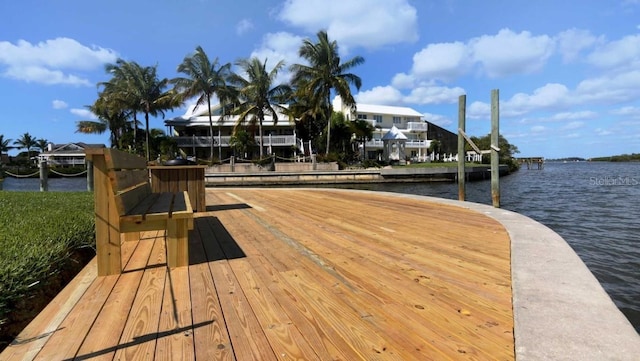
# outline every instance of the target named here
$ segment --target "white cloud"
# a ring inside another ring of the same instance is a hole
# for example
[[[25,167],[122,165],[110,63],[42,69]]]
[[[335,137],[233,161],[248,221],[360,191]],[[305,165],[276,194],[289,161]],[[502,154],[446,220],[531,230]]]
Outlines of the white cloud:
[[[467,117],[470,119],[485,119],[491,116],[491,106],[485,102],[475,101],[470,104],[467,108]]]
[[[65,102],[61,100],[57,100],[57,99],[52,101],[52,107],[55,109],[64,109],[68,107],[68,104]]]
[[[640,87],[637,86],[640,84],[640,69],[630,71],[625,73],[611,74],[605,75],[595,78],[586,79],[580,82],[576,88],[576,94],[582,103],[590,102],[609,103],[613,103],[634,100],[640,96]]]
[[[238,35],[242,35],[249,31],[253,29],[254,27],[253,23],[248,19],[241,19],[236,26],[236,32]]]
[[[94,113],[93,113],[87,109],[73,108],[69,111],[73,114],[84,119],[97,119],[97,118]]]
[[[561,128],[564,130],[572,130],[581,128],[584,126],[584,122],[580,121],[573,121],[568,123]]]
[[[422,85],[424,86],[419,86],[412,89],[409,95],[404,98],[405,103],[414,104],[436,104],[449,103],[449,104],[457,102],[459,96],[465,93],[464,89],[457,87],[452,88],[448,87],[433,85]]]
[[[591,111],[580,111],[576,112],[564,112],[558,113],[552,116],[550,120],[555,121],[561,121],[587,119],[592,119],[596,117],[598,113]]]
[[[593,46],[597,42],[602,40],[595,37],[588,30],[570,29],[557,34],[557,39],[559,51],[562,55],[563,61],[570,62],[576,59],[582,51]]]
[[[640,66],[640,35],[630,35],[618,40],[607,43],[597,49],[586,58],[588,62],[596,66],[609,69],[613,68],[636,69]]]
[[[251,53],[251,57],[256,57],[262,61],[267,60],[267,66],[269,70],[280,61],[285,60],[285,67],[280,71],[276,80],[276,84],[289,81],[290,75],[288,71],[288,67],[293,64],[301,62],[298,51],[304,38],[285,32],[279,32],[277,33],[269,33],[264,36],[261,47],[255,50]]]
[[[413,62],[412,73],[419,77],[447,81],[453,80],[458,77],[468,72],[471,66],[469,50],[463,43],[459,42],[453,43],[445,43],[431,44],[413,56]]]
[[[379,86],[367,91],[362,91],[358,93],[355,97],[357,102],[367,104],[393,105],[397,105],[402,103],[402,98],[403,96],[400,91],[395,88],[391,86]]]
[[[474,60],[481,64],[483,71],[490,77],[502,77],[507,75],[532,73],[540,70],[552,54],[554,49],[554,41],[548,35],[533,36],[527,31],[516,33],[508,29],[503,29],[493,36],[486,35],[470,40],[469,45],[472,50]]]
[[[91,85],[90,81],[77,74],[78,71],[86,71],[96,69],[109,62],[113,62],[118,58],[117,53],[112,50],[94,46],[90,47],[81,44],[75,40],[67,38],[58,38],[34,44],[30,43],[24,40],[20,40],[15,44],[5,41],[0,42],[0,67],[4,66],[3,76],[25,81],[50,84]]]
[[[331,38],[336,40],[340,46],[349,47],[359,46],[369,48],[375,48],[398,43],[415,42],[418,38],[416,9],[406,0],[286,0],[280,14],[280,19],[290,24],[314,33],[319,29],[325,29]]]
[[[539,133],[544,132],[547,128],[543,126],[539,125],[535,126],[534,126],[530,129],[532,133]]]
[[[565,106],[569,97],[569,89],[563,84],[551,83],[537,89],[532,94],[518,93],[514,95],[509,99],[501,103],[501,115],[510,116],[522,115],[531,111],[557,108]]]
[[[423,115],[426,120],[434,124],[438,125],[442,127],[447,127],[453,124],[454,122],[449,118],[445,116],[441,115],[428,113],[424,113]]]

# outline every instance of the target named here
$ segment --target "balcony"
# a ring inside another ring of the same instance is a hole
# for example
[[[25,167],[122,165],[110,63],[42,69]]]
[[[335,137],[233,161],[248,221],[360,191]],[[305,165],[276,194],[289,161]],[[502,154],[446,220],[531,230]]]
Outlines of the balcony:
[[[411,132],[427,132],[428,128],[428,123],[424,122],[408,122],[407,125],[407,130]]]
[[[188,137],[172,137],[177,143],[179,147],[209,147],[211,144],[211,140],[213,137],[213,144],[217,146],[219,142],[222,147],[229,147],[230,136],[222,136],[220,137],[216,136],[212,137],[206,136],[194,136]],[[297,145],[297,139],[295,135],[264,135],[264,146],[284,147]],[[256,135],[255,142],[259,145],[260,143],[260,137]]]
[[[428,149],[430,145],[431,140],[414,140],[408,139],[410,140],[406,140],[405,147],[406,148],[419,148]],[[366,142],[366,147],[369,148],[383,148],[383,141],[379,139],[374,139]]]

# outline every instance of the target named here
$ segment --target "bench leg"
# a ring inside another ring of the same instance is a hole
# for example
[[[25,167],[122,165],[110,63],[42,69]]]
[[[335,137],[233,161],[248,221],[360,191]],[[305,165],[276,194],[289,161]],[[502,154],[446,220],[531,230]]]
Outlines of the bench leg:
[[[99,222],[97,219],[96,224],[96,248],[97,260],[98,276],[104,276],[116,274],[120,274],[122,269],[121,258],[121,238],[120,233],[105,222]]]
[[[169,219],[167,222],[167,233],[166,237],[167,249],[167,263],[170,268],[188,266],[189,262],[188,255],[188,219]]]

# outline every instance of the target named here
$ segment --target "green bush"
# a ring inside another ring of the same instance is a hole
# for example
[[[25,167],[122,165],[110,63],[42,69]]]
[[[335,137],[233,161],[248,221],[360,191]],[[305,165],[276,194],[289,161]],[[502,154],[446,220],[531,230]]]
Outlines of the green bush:
[[[81,248],[88,247],[95,248],[94,208],[93,194],[88,192],[0,192],[0,326],[17,303],[40,287],[46,287],[47,279],[58,272],[72,253]]]

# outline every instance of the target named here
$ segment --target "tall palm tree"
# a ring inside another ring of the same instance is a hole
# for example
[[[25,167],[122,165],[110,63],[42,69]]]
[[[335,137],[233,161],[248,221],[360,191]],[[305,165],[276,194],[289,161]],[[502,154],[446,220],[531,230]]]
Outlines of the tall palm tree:
[[[341,63],[341,59],[338,53],[338,45],[336,41],[330,41],[326,31],[318,31],[317,36],[317,43],[305,38],[298,54],[310,63],[309,65],[295,64],[290,68],[293,73],[292,83],[296,85],[300,84],[307,88],[307,92],[315,94],[314,98],[325,104],[325,118],[327,122],[327,139],[326,154],[329,154],[330,135],[332,107],[330,98],[332,89],[341,97],[344,104],[355,109],[356,102],[351,91],[350,85],[352,84],[359,90],[361,86],[361,78],[354,74],[346,72],[356,66],[364,63],[364,57],[356,56],[349,60]]]
[[[93,134],[102,134],[109,129],[111,147],[122,148],[121,139],[124,134],[128,129],[127,112],[115,107],[109,106],[108,100],[101,94],[94,104],[86,107],[99,119],[95,120],[81,120],[76,123],[77,128],[76,133]]]
[[[143,67],[133,61],[127,62],[120,59],[115,64],[107,65],[107,70],[111,72],[113,77],[109,82],[103,83],[105,92],[110,95],[113,101],[120,103],[121,109],[127,109],[132,111],[134,115],[134,129],[136,121],[135,114],[139,111],[143,112],[145,116],[145,131],[146,157],[148,162],[150,159],[149,136],[150,132],[149,125],[149,115],[155,116],[162,115],[164,118],[164,111],[178,107],[180,103],[173,90],[165,91],[170,81],[166,78],[160,79],[157,74],[157,66],[152,66]]]
[[[305,142],[315,140],[321,132],[323,127],[322,124],[326,112],[323,108],[324,104],[323,102],[314,101],[313,94],[309,94],[305,93],[306,87],[300,85],[293,91],[293,95],[289,101],[287,111],[290,121],[296,125],[296,134]],[[305,149],[301,150],[306,154]]]
[[[210,157],[213,162],[214,145],[213,136],[213,124],[211,106],[211,98],[216,95],[220,103],[223,114],[221,114],[219,122],[223,120],[227,108],[226,105],[234,102],[233,89],[227,85],[230,74],[231,63],[227,63],[223,65],[219,65],[218,57],[211,61],[201,46],[197,46],[194,54],[185,57],[177,69],[178,72],[187,76],[175,78],[170,81],[174,86],[182,100],[198,96],[197,105],[207,104],[209,123],[209,135],[211,139]],[[221,153],[218,157],[222,158]]]
[[[47,150],[49,142],[47,139],[41,138],[36,140],[36,145],[34,146],[40,150],[40,152],[44,152]]]
[[[356,119],[351,121],[351,130],[355,136],[356,142],[363,144],[363,159],[367,160],[366,142],[371,140],[373,138],[373,134],[376,128],[368,121],[363,119]]]
[[[260,146],[260,158],[262,159],[264,154],[263,123],[265,115],[271,115],[275,125],[278,120],[278,112],[285,113],[285,107],[281,105],[287,101],[291,94],[291,87],[287,84],[279,84],[274,86],[275,79],[278,73],[284,66],[284,61],[279,62],[269,71],[266,70],[267,60],[263,62],[255,57],[250,59],[241,59],[236,63],[243,71],[245,76],[234,74],[230,77],[231,83],[237,86],[241,103],[236,107],[235,112],[239,117],[236,127],[246,122],[252,122],[257,121],[259,126]]]
[[[11,139],[6,138],[5,140],[4,135],[0,134],[0,157],[3,153],[7,153],[10,149],[13,149],[13,147],[9,146],[9,143],[13,140]]]
[[[27,154],[29,161],[31,158],[31,151],[37,144],[36,138],[32,136],[27,132],[22,135],[19,139],[15,140],[13,144],[16,145],[18,149],[23,149],[23,148],[27,150]]]

